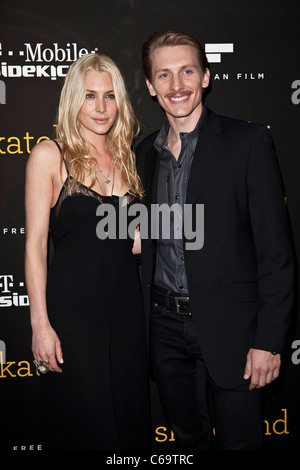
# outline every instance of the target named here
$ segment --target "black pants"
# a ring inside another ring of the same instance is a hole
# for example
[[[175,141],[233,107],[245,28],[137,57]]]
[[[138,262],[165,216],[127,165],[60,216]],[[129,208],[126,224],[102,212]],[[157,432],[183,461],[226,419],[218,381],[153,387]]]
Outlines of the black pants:
[[[262,428],[260,412],[260,393],[258,389],[250,391],[248,382],[236,389],[222,389],[214,384],[208,374],[202,356],[199,342],[196,335],[192,317],[188,316],[179,316],[175,311],[167,311],[165,307],[152,305],[150,344],[153,372],[157,385],[163,411],[174,433],[177,446],[181,451],[208,450],[215,448],[219,450],[261,450]]]

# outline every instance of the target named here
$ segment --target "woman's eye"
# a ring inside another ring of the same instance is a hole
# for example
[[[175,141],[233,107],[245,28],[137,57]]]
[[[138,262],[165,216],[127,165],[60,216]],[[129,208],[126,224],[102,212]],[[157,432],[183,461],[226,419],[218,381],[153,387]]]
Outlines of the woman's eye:
[[[109,94],[105,96],[107,97],[106,98],[111,100],[115,99],[115,95],[113,94]]]
[[[93,99],[95,95],[90,93],[86,94],[86,99]]]

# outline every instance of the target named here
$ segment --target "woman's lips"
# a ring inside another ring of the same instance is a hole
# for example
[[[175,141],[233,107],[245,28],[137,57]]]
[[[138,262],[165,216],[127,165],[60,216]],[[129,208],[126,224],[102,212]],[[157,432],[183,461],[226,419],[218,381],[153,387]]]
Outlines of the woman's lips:
[[[107,118],[103,119],[95,118],[93,120],[98,124],[105,124],[107,123],[109,119]]]

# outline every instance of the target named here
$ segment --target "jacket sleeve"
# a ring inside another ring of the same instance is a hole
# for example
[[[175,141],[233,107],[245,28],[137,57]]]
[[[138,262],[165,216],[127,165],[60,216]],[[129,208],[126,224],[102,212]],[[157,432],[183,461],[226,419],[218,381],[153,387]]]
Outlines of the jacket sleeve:
[[[247,176],[248,204],[257,261],[258,293],[258,303],[257,324],[252,347],[277,352],[282,352],[291,319],[294,295],[294,250],[289,225],[283,185],[271,137],[267,129],[261,126],[257,130],[253,139],[249,156]]]

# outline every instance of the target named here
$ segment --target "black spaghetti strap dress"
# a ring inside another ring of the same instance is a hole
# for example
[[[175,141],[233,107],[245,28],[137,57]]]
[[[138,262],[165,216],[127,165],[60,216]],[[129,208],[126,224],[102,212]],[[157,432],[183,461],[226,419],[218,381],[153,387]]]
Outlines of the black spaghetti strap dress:
[[[67,191],[68,177],[50,214],[50,230],[54,247],[54,254],[49,268],[47,282],[47,304],[49,319],[61,342],[64,360],[62,374],[49,372],[41,378],[43,417],[43,427],[46,431],[43,449],[82,450],[104,450],[149,449],[149,398],[147,370],[145,327],[140,282],[137,263],[132,251],[132,239],[128,237],[99,239],[95,230],[101,218],[96,215],[98,204],[109,204],[114,207],[117,216],[121,206],[129,207],[137,201],[130,195],[121,198],[116,196],[104,197],[83,185],[70,197]]]

